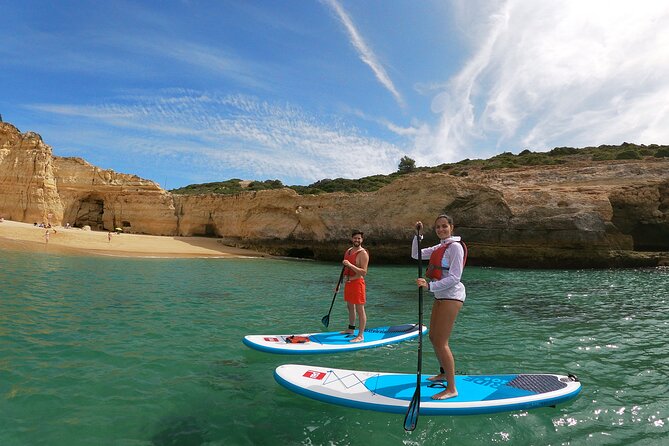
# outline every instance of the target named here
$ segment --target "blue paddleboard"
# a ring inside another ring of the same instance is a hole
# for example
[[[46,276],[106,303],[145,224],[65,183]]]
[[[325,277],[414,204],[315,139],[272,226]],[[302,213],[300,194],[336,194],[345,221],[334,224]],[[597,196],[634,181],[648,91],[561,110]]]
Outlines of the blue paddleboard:
[[[531,409],[544,406],[554,406],[576,397],[581,389],[581,384],[573,375],[537,374],[506,374],[502,375],[456,375],[457,397],[444,400],[432,400],[431,396],[444,390],[444,383],[434,383],[422,376],[420,396],[420,414],[431,415],[467,415]],[[274,374],[276,381],[288,389],[304,396],[328,403],[361,409],[394,413],[406,413],[416,389],[416,374],[389,373],[338,369],[309,365],[288,364],[277,367]]]
[[[358,334],[358,330],[353,334],[342,334],[338,332],[330,332],[299,334],[277,335],[246,335],[242,342],[249,347],[264,352],[284,354],[309,354],[332,353],[365,349],[396,343],[418,337],[419,333],[417,324],[405,324],[403,325],[385,326],[366,329],[364,333],[364,341],[355,343],[349,342]],[[423,334],[427,333],[427,327],[423,326]]]

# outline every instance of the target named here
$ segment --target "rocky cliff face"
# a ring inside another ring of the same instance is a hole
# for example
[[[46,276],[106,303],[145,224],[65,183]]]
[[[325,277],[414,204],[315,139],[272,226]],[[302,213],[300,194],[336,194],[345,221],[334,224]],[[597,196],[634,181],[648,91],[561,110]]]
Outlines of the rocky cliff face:
[[[70,224],[82,227],[88,225],[95,230],[111,230],[119,226],[131,232],[161,235],[175,235],[177,222],[171,194],[161,189],[156,183],[131,175],[115,173],[111,170],[102,170],[78,158],[53,157],[51,148],[43,142],[40,136],[31,132],[21,134],[12,124],[0,123],[0,215],[11,220],[33,223]]]
[[[55,157],[53,174],[56,179],[57,188],[63,210],[62,218],[58,222],[68,222],[78,226],[89,225],[95,230],[110,230],[120,227],[129,232],[163,235],[175,235],[177,220],[171,195],[152,181],[145,180],[133,175],[120,174],[110,170],[102,170],[78,158],[67,158]]]
[[[0,216],[26,222],[30,221],[47,222],[50,216],[57,222],[62,213],[62,209],[53,172],[53,158],[51,148],[44,143],[38,134],[31,132],[23,134],[19,133],[16,128],[8,124],[0,122]]]
[[[203,235],[221,237],[227,244],[283,255],[338,261],[348,242],[350,229],[357,228],[365,232],[365,242],[375,262],[405,262],[414,224],[418,219],[430,224],[439,213],[450,213],[456,221],[456,231],[469,243],[469,264],[523,267],[566,267],[652,266],[669,262],[669,159],[600,162],[471,172],[468,177],[456,177],[446,173],[422,173],[405,176],[374,193],[301,195],[289,189],[243,193],[231,196],[200,195],[192,196],[173,195],[161,189],[152,181],[97,168],[80,159],[54,157],[50,148],[34,133],[22,134],[10,124],[0,123],[0,216],[26,222],[51,220],[52,224],[88,224],[95,229],[108,230],[119,226],[130,232],[164,235]],[[436,242],[434,233],[428,231],[426,243]]]

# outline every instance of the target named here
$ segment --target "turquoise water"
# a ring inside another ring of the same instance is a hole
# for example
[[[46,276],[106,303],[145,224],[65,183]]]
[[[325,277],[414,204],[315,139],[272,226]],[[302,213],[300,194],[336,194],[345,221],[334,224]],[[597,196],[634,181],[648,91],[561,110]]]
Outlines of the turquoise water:
[[[340,270],[338,264],[264,259],[132,259],[66,256],[0,251],[0,445],[440,445],[523,444],[544,445],[660,445],[669,439],[669,269],[582,271],[530,271],[468,267],[464,277],[469,299],[459,317],[451,343],[461,373],[545,372],[578,374],[584,386],[579,398],[559,407],[484,416],[448,417],[420,417],[414,433],[403,432],[403,416],[348,409],[307,399],[278,386],[272,376],[274,368],[283,363],[305,363],[366,370],[416,373],[416,341],[370,350],[324,356],[280,356],[254,351],[241,344],[242,335],[320,331]],[[368,278],[368,313],[370,326],[402,323],[417,320],[417,293],[413,285],[415,266],[371,266]],[[345,305],[338,299],[331,317],[330,330],[346,326]],[[428,374],[436,368],[434,355],[426,342],[423,370]],[[432,304],[426,299],[427,315]]]

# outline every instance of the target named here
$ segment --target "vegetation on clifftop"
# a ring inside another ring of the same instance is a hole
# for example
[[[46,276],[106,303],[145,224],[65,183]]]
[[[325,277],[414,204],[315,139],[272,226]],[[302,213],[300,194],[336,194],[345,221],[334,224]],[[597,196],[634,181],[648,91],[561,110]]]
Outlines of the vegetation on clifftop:
[[[280,180],[246,181],[235,179],[217,182],[190,185],[169,191],[175,194],[216,194],[229,195],[244,192],[273,189],[290,188],[301,194],[316,194],[338,192],[354,193],[359,192],[372,192],[390,183],[401,176],[415,172],[446,172],[455,176],[468,176],[470,171],[515,168],[526,166],[557,165],[588,161],[629,160],[639,160],[649,158],[669,157],[669,146],[656,144],[642,145],[624,143],[620,145],[601,145],[597,147],[574,148],[568,147],[557,147],[547,152],[535,152],[524,150],[516,155],[510,152],[505,152],[485,160],[477,159],[473,160],[467,159],[454,163],[447,163],[432,167],[416,167],[414,160],[405,156],[399,162],[398,171],[388,175],[376,175],[355,179],[336,178],[320,180],[307,186],[286,186]]]

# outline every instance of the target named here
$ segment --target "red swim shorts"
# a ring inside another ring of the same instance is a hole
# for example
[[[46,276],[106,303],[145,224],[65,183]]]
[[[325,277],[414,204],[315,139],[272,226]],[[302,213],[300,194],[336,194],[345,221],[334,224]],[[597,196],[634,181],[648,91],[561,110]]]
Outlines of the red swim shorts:
[[[344,293],[344,297],[345,301],[354,304],[366,304],[366,294],[365,283],[364,278],[360,278],[345,283]]]

